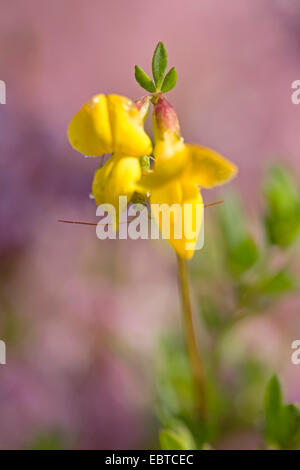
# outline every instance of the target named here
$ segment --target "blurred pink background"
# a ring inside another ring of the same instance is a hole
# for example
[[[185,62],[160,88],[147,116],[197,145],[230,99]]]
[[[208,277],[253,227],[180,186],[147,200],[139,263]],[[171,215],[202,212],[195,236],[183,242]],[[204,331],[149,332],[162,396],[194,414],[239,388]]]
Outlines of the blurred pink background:
[[[66,134],[69,121],[82,104],[96,93],[119,93],[137,100],[143,93],[134,80],[133,68],[136,63],[150,73],[152,52],[160,39],[167,47],[170,66],[177,66],[178,84],[168,97],[178,112],[185,139],[215,148],[239,165],[240,173],[234,184],[242,191],[252,214],[260,210],[259,185],[263,171],[268,162],[278,157],[299,174],[300,108],[291,103],[291,82],[300,78],[300,3],[296,0],[186,0],[164,0],[148,2],[137,0],[55,0],[48,2],[33,0],[0,0],[0,78],[7,84],[7,104],[0,107],[0,338],[7,341],[7,366],[0,366],[0,448],[23,447],[30,444],[30,437],[44,429],[59,429],[68,436],[66,447],[92,448],[137,448],[151,445],[153,420],[152,413],[152,378],[147,366],[162,330],[179,319],[174,256],[165,242],[98,242],[93,228],[57,224],[57,218],[95,221],[95,205],[88,197],[93,173],[99,162],[93,159],[85,159],[70,147]],[[289,364],[283,374],[288,379],[290,399],[300,399],[298,388],[300,379]],[[275,350],[282,339],[278,325],[272,338]],[[295,299],[287,309],[290,316],[295,315],[300,305]],[[287,330],[284,341],[287,349],[294,338]],[[206,199],[215,200],[212,192]]]

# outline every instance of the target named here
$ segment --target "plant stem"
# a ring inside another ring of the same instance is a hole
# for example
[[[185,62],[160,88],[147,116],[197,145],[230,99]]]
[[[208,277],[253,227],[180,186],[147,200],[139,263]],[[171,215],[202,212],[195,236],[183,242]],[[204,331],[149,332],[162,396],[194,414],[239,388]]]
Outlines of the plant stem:
[[[177,256],[179,274],[179,284],[181,293],[183,312],[183,319],[186,332],[186,338],[189,360],[194,378],[196,393],[196,403],[197,409],[201,418],[204,418],[206,413],[205,398],[205,382],[204,371],[200,352],[196,335],[192,309],[191,305],[188,272],[186,260],[182,259],[178,254]]]

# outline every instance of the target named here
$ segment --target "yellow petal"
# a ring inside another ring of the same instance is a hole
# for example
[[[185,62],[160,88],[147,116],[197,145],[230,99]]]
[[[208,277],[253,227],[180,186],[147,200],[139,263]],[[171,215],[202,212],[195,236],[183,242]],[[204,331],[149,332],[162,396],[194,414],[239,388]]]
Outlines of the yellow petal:
[[[96,170],[93,181],[92,186],[92,193],[94,197],[96,204],[99,205],[107,202],[107,196],[106,191],[107,185],[112,173],[112,170],[116,162],[117,158],[113,156],[109,158],[103,166]]]
[[[165,132],[163,140],[157,139],[154,151],[155,159],[154,170],[145,171],[139,184],[139,188],[141,192],[146,192],[164,185],[175,179],[179,178],[183,172],[187,164],[189,156],[189,152],[184,144],[183,139],[179,138],[172,132]]]
[[[92,188],[92,193],[96,201],[97,205],[108,203],[113,205],[116,211],[117,219],[118,224],[119,213],[126,209],[126,201],[119,201],[119,196],[127,196],[127,202],[128,204],[132,196],[136,189],[136,182],[141,178],[141,168],[138,159],[134,157],[113,156],[106,162],[102,168],[98,169],[95,173]]]
[[[110,153],[112,148],[112,134],[106,96],[101,94],[95,96],[89,101],[85,103],[78,113],[73,118],[68,129],[68,135],[71,145],[82,154],[92,156],[98,156],[105,153]]]
[[[143,118],[139,111],[138,107],[129,99],[118,95],[110,95],[106,96],[101,94],[94,97],[84,105],[78,113],[73,118],[69,126],[68,135],[71,145],[77,150],[85,155],[94,156],[98,156],[107,153],[116,153],[124,155],[141,156],[151,153],[152,149],[151,140],[145,132],[143,128]]]
[[[165,138],[162,140],[158,140],[156,144],[154,149],[155,163],[154,170],[157,176],[163,181],[167,181],[174,178],[178,177],[185,167],[187,163],[188,157],[188,153],[184,144],[183,139],[179,138],[173,133],[165,133]]]
[[[150,154],[152,151],[152,144],[150,139],[143,129],[143,118],[139,111],[137,106],[128,98],[117,95],[108,95],[107,99],[110,117],[111,126],[113,138],[113,152],[124,155],[139,156]]]
[[[184,173],[184,178],[191,182],[192,182],[206,188],[210,188],[216,185],[222,184],[234,177],[237,172],[237,167],[232,163],[214,151],[210,149],[196,145],[188,144],[186,147],[189,153],[189,162]]]
[[[163,235],[175,250],[182,258],[187,259],[192,258],[203,218],[203,201],[199,189],[193,184],[183,183],[178,180],[169,183],[160,188],[154,189],[151,194],[151,211]]]

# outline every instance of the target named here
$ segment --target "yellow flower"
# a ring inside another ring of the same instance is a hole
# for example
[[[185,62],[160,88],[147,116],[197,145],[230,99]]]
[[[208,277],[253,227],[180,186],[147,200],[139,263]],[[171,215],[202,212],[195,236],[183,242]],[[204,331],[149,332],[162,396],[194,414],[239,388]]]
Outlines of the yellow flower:
[[[143,127],[144,109],[140,113],[141,110],[137,104],[125,97],[117,95],[108,95],[98,94],[85,104],[73,118],[68,129],[68,135],[71,145],[82,154],[90,156],[97,156],[109,153],[116,153],[120,155],[129,155],[135,157],[150,154],[152,150],[151,140],[145,132]]]
[[[185,144],[180,132],[180,128],[176,112],[163,96],[153,98],[154,104],[153,125],[155,145],[153,154],[155,158],[154,169],[142,173],[140,157],[151,154],[152,150],[151,140],[145,132],[143,126],[144,119],[148,112],[150,96],[147,96],[135,103],[127,98],[116,95],[106,95],[99,94],[86,103],[71,121],[68,132],[70,141],[74,148],[84,154],[94,156],[112,153],[112,157],[95,174],[91,189],[97,205],[110,204],[116,209],[116,223],[113,228],[117,231],[120,211],[126,210],[126,201],[120,203],[120,196],[126,196],[129,203],[135,191],[150,195],[151,209],[163,235],[182,258],[190,259],[193,255],[203,219],[204,207],[199,187],[209,188],[227,181],[235,175],[237,170],[236,166],[212,150],[193,144]],[[166,224],[166,220],[171,222]]]
[[[127,196],[129,202],[135,190],[135,184],[141,177],[141,169],[139,157],[152,153],[152,142],[144,130],[143,123],[149,108],[149,97],[144,98],[135,103],[128,98],[116,95],[108,95],[98,94],[85,104],[73,118],[69,126],[68,133],[69,140],[74,148],[85,155],[97,156],[109,153],[114,154],[103,167],[98,169],[95,174],[92,186],[92,192],[97,205],[108,203],[115,207],[118,222],[119,210],[126,210],[126,205],[119,204],[119,196]],[[117,223],[115,228],[117,230]]]
[[[210,188],[224,183],[236,175],[237,169],[235,165],[214,151],[210,149],[193,144],[185,144],[180,134],[180,129],[175,109],[161,96],[156,103],[153,117],[154,125],[155,146],[154,150],[155,164],[153,173],[149,173],[142,178],[141,185],[144,189],[151,191],[151,204],[180,204],[182,211],[182,219],[179,221],[173,218],[173,230],[169,239],[170,244],[182,258],[188,259],[193,256],[194,249],[201,226],[202,218],[199,206],[204,209],[199,187]],[[189,234],[183,229],[182,239],[176,239],[174,231],[179,224],[183,227],[188,227]],[[164,236],[165,228],[163,227],[161,214],[153,213]],[[183,218],[185,213],[184,204],[189,205],[184,221]]]

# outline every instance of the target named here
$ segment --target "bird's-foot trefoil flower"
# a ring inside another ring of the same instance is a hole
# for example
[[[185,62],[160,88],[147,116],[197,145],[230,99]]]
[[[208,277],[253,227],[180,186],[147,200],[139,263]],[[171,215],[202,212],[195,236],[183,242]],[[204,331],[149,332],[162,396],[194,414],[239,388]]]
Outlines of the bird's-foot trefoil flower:
[[[95,172],[92,188],[92,194],[97,204],[111,204],[116,207],[117,215],[119,214],[119,196],[126,196],[130,200],[136,189],[135,185],[142,175],[142,170],[139,158],[152,153],[152,142],[144,130],[143,125],[149,110],[150,96],[146,96],[135,102],[123,96],[98,94],[86,103],[73,118],[68,128],[68,137],[73,147],[80,152],[89,156],[99,156],[104,154],[111,153],[111,158],[100,168]],[[117,230],[118,224],[113,227]]]
[[[163,76],[166,70],[166,63],[163,46],[158,45],[153,60],[153,68],[154,84],[140,68],[136,67],[136,79],[147,90],[152,91],[152,95],[146,95],[136,102],[122,96],[98,94],[85,104],[73,118],[68,129],[69,140],[74,148],[85,155],[96,156],[111,153],[111,157],[95,174],[92,186],[92,193],[97,205],[110,203],[119,211],[119,196],[126,196],[129,202],[136,191],[151,201],[151,206],[160,206],[161,210],[153,210],[152,214],[156,219],[163,234],[167,239],[180,257],[187,259],[192,258],[203,217],[203,200],[200,192],[201,188],[210,188],[226,182],[236,174],[236,166],[213,150],[194,144],[186,144],[181,134],[179,122],[176,111],[165,97],[163,91],[175,86],[177,74],[170,71],[163,81]],[[148,114],[150,99],[154,106],[153,121],[154,148],[153,153],[154,164],[151,169],[147,157],[153,152],[151,140],[144,130],[144,122]],[[164,217],[168,212],[169,226],[165,228]],[[180,214],[169,210],[176,206],[181,208]]]

